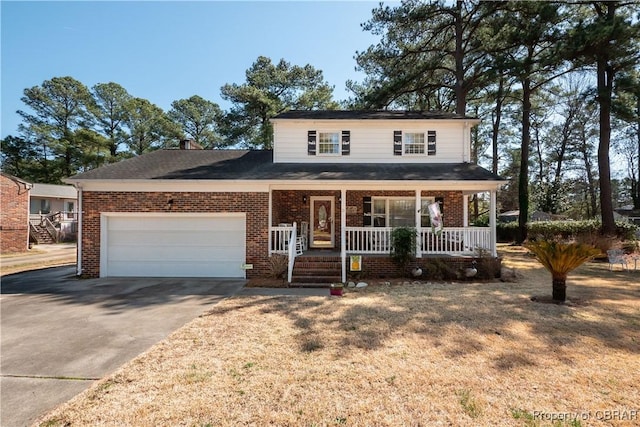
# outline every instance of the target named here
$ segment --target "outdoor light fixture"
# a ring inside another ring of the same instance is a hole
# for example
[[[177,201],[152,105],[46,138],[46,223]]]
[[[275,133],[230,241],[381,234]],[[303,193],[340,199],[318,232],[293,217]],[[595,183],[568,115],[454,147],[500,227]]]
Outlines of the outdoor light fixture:
[[[166,207],[167,210],[171,210],[173,206],[174,200],[172,199],[168,199],[166,206]]]
[[[307,195],[303,195],[302,198],[303,205],[304,204],[308,203],[307,202]]]

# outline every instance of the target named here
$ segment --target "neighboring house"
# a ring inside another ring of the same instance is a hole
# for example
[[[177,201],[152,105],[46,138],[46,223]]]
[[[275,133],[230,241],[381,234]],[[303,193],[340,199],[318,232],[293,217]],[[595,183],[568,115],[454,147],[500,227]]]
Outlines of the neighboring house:
[[[361,255],[361,267],[367,275],[377,277],[399,273],[389,257],[391,229],[405,225],[417,228],[417,262],[422,265],[434,257],[465,263],[480,252],[496,257],[496,192],[503,182],[498,176],[470,162],[471,130],[479,120],[454,114],[389,111],[290,111],[273,118],[274,150],[161,150],[106,166],[67,179],[79,189],[80,219],[78,273],[89,277],[124,276],[224,277],[249,278],[269,274],[271,255],[279,253],[289,254],[295,282],[296,269],[310,268],[313,280],[347,280],[350,255]],[[490,193],[490,227],[468,227],[468,196],[481,192]],[[444,228],[440,234],[431,229],[428,205],[438,202],[443,214]],[[334,269],[331,274],[321,269]]]
[[[29,246],[29,195],[32,184],[10,175],[4,173],[0,173],[0,253],[14,253],[27,251]]]
[[[76,240],[77,234],[77,214],[78,210],[77,201],[77,191],[75,187],[71,185],[61,185],[34,183],[30,196],[29,211],[31,224],[39,230],[37,239],[44,242],[57,241],[71,241]],[[46,234],[50,234],[51,240],[46,238]]]

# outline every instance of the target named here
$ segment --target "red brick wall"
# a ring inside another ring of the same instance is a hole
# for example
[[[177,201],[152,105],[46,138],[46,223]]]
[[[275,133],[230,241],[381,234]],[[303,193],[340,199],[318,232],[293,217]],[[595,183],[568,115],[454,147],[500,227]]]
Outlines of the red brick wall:
[[[98,277],[100,273],[100,213],[105,212],[168,212],[167,201],[173,198],[171,212],[182,213],[246,213],[246,262],[254,265],[254,270],[247,270],[247,278],[265,275],[268,271],[268,193],[213,193],[191,192],[178,193],[174,192],[83,192],[82,253],[82,265],[83,275],[89,277]]]
[[[1,232],[0,239],[0,253],[7,253],[24,252],[28,250],[28,240],[29,232],[28,223],[29,193],[24,184],[15,181],[3,175],[0,175],[0,198],[1,202],[0,211],[0,228]]]

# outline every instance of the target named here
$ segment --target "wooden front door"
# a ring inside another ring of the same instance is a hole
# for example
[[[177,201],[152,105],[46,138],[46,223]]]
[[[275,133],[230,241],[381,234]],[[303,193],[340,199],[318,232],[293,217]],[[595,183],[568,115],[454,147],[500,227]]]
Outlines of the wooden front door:
[[[332,196],[316,196],[311,198],[310,227],[310,248],[334,248],[335,242],[335,223],[334,218],[335,198]]]

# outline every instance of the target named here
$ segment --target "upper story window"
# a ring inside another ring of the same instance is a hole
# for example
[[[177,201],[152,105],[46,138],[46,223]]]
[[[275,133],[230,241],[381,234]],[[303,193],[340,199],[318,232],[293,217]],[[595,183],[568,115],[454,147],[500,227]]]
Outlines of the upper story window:
[[[346,130],[339,132],[326,132],[324,131],[308,130],[307,149],[307,154],[311,156],[320,155],[341,155],[345,156],[350,154],[350,131]]]
[[[425,154],[425,137],[424,133],[404,133],[404,154]]]
[[[394,155],[426,155],[431,156],[436,155],[436,130],[430,130],[425,133],[423,132],[410,132],[394,131]]]
[[[334,154],[336,155],[340,153],[340,149],[339,132],[319,132],[318,139],[318,154]]]

